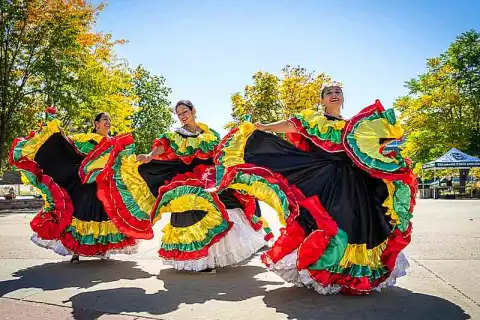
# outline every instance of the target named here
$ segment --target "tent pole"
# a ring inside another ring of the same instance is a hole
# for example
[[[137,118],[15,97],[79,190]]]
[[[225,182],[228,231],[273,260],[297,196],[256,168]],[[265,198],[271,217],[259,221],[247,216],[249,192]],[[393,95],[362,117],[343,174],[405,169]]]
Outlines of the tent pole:
[[[436,179],[436,170],[434,167],[434,177],[433,184],[434,182],[433,193],[433,197],[435,201],[436,198],[436,183],[435,185]]]

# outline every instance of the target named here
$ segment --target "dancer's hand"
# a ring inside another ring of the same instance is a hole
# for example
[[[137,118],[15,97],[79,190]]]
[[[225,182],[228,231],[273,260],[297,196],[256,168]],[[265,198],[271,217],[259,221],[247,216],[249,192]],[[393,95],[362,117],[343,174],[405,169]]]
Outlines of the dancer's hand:
[[[267,130],[267,126],[261,123],[258,122],[254,124],[257,129],[261,131],[265,131]]]
[[[153,158],[151,154],[140,154],[139,156],[138,154],[136,160],[144,164],[147,163],[149,163]]]

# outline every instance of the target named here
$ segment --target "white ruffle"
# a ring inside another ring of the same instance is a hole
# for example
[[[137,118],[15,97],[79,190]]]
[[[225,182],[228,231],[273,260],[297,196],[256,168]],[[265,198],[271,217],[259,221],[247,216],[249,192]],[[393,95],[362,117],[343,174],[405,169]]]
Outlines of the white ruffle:
[[[208,256],[200,259],[182,261],[162,259],[164,263],[173,266],[176,270],[195,271],[200,271],[209,268],[223,267],[237,264],[250,257],[266,244],[264,238],[264,234],[261,230],[255,231],[247,220],[242,210],[238,208],[236,209],[228,209],[227,212],[233,225],[232,229],[219,241],[211,246],[208,251]]]
[[[400,252],[396,259],[396,261],[394,269],[388,278],[373,290],[380,291],[384,288],[389,287],[393,287],[396,283],[396,279],[404,276],[408,273],[406,271],[410,266],[410,265],[406,256],[403,252]]]
[[[39,237],[37,233],[34,233],[31,237],[31,241],[37,245],[43,248],[49,249],[62,256],[72,255],[71,254],[71,252],[66,248],[63,245],[60,240],[45,240]]]
[[[40,247],[52,250],[59,255],[64,256],[73,255],[74,253],[68,249],[62,244],[60,240],[46,240],[39,237],[37,233],[34,233],[31,237],[31,241]],[[119,249],[115,249],[109,250],[103,254],[93,256],[104,259],[108,259],[111,254],[134,254],[138,252],[138,242],[133,246],[129,246]]]
[[[287,255],[276,263],[270,263],[269,270],[274,272],[278,275],[285,281],[299,287],[303,287],[312,288],[320,294],[325,295],[336,294],[340,292],[342,288],[340,285],[332,284],[334,285],[323,286],[312,278],[307,269],[297,270],[296,266],[298,255],[298,250],[296,250]],[[394,269],[388,278],[378,286],[372,290],[381,291],[382,288],[394,286],[397,278],[401,277],[406,275],[406,270],[410,266],[406,257],[401,251],[397,257]]]

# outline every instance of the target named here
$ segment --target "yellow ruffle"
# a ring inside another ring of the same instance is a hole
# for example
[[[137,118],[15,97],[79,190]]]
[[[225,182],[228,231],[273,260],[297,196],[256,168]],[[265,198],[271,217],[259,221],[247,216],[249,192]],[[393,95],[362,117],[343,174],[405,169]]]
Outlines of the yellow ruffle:
[[[381,256],[387,245],[388,239],[379,245],[371,249],[367,249],[366,244],[348,244],[343,257],[339,264],[341,267],[346,268],[354,264],[364,266],[368,266],[373,269],[377,269],[384,266],[381,260]]]
[[[39,194],[40,193],[41,196],[44,201],[44,205],[43,210],[45,211],[49,211],[51,208],[50,204],[48,201],[47,196],[46,194],[42,192],[42,190],[36,187],[35,188]],[[22,183],[25,185],[34,185],[25,175],[22,171],[20,171],[20,175]]]
[[[42,126],[41,130],[23,146],[22,151],[22,156],[30,160],[34,160],[36,154],[39,149],[45,142],[51,136],[56,133],[61,132],[60,126],[60,122],[57,118],[53,120],[49,121],[46,125]]]
[[[156,200],[145,181],[141,176],[138,171],[138,167],[142,164],[136,160],[136,155],[130,155],[121,159],[121,164],[120,171],[121,179],[124,183],[128,191],[141,210],[149,215]]]
[[[74,217],[72,218],[71,226],[75,228],[76,232],[83,236],[92,235],[96,238],[100,236],[105,236],[109,234],[116,234],[120,233],[120,232],[112,221],[104,221],[100,222],[92,221],[82,221]]]
[[[386,185],[388,190],[388,194],[389,194],[387,198],[383,204],[383,206],[387,208],[386,216],[388,214],[391,218],[390,222],[393,226],[400,223],[398,215],[394,209],[394,196],[396,188],[393,182],[387,180],[383,180]]]
[[[214,228],[221,224],[224,218],[220,212],[207,200],[192,194],[187,194],[171,201],[166,205],[160,208],[160,213],[175,212],[184,212],[188,210],[201,210],[207,212],[206,216],[195,224],[188,227],[174,227],[169,223],[164,227],[163,232],[162,242],[168,244],[182,243],[187,244],[194,242],[199,242],[205,239],[209,230]]]
[[[330,120],[326,118],[323,112],[319,112],[309,109],[307,109],[300,112],[300,114],[305,121],[307,121],[308,125],[312,128],[317,126],[320,133],[327,133],[329,128],[333,128],[335,130],[342,130],[346,124],[344,120]]]
[[[284,225],[286,224],[283,212],[282,204],[280,199],[276,193],[266,184],[258,181],[254,181],[251,185],[236,183],[229,185],[229,188],[237,190],[241,190],[246,192],[257,199],[266,203],[276,211],[278,215],[281,224]]]
[[[188,148],[198,149],[201,143],[219,142],[219,137],[212,132],[206,124],[200,123],[196,124],[202,129],[203,133],[202,133],[196,137],[186,137],[186,138],[182,136],[176,132],[170,132],[165,134],[171,142],[177,146],[177,151],[181,153],[186,153]]]
[[[400,139],[403,135],[403,130],[400,124],[391,125],[386,118],[380,118],[374,120],[362,122],[354,133],[354,137],[361,152],[366,154],[370,157],[385,163],[398,163],[398,161],[394,158],[387,157],[380,153],[379,150],[381,146],[379,140],[381,138]]]
[[[108,153],[103,155],[88,163],[89,164],[85,167],[86,171],[85,174],[89,174],[88,173],[96,170],[105,168],[106,165],[110,156],[110,154]]]
[[[80,134],[76,134],[69,136],[70,139],[75,142],[87,142],[91,140],[93,140],[97,142],[98,144],[105,137],[96,133],[78,133]]]
[[[222,162],[223,166],[227,168],[230,167],[242,164],[244,164],[244,150],[248,139],[251,135],[257,128],[250,122],[245,122],[240,125],[237,132],[234,135],[230,141],[227,146],[222,149],[224,153],[222,158]]]

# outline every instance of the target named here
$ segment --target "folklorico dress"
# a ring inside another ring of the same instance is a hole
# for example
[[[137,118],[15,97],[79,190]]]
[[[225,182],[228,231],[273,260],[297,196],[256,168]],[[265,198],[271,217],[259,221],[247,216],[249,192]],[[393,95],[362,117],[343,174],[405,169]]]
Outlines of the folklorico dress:
[[[149,163],[143,164],[136,160],[134,140],[130,134],[117,137],[115,143],[107,142],[98,145],[91,158],[86,161],[85,167],[96,167],[94,162],[108,153],[110,158],[104,169],[98,171],[86,169],[88,180],[96,179],[99,189],[99,196],[102,200],[108,213],[129,225],[130,229],[127,233],[138,237],[149,238],[153,236],[152,226],[165,214],[170,213],[170,222],[164,226],[159,255],[164,261],[178,270],[199,271],[209,268],[221,267],[236,264],[250,257],[261,248],[272,235],[265,221],[259,213],[257,202],[252,198],[234,190],[227,189],[218,194],[207,192],[207,187],[215,185],[215,174],[213,162],[213,154],[220,140],[219,135],[203,123],[199,125],[203,132],[194,135],[182,128],[163,134],[154,141],[153,149],[162,145],[165,151]]]
[[[397,121],[393,110],[385,110],[378,100],[349,120],[338,119],[319,112],[306,110],[288,120],[297,128],[298,133],[287,134],[288,142],[275,135],[257,130],[252,123],[245,122],[228,134],[222,141],[215,158],[218,191],[224,188],[235,189],[251,195],[267,203],[279,213],[280,219],[286,226],[272,248],[262,255],[262,260],[269,268],[288,282],[312,288],[323,295],[341,292],[347,294],[366,294],[394,284],[397,277],[404,275],[409,263],[401,252],[410,242],[412,226],[410,221],[415,203],[416,178],[409,166],[409,161],[394,152],[384,155],[383,148],[385,142],[401,138],[403,133]]]
[[[121,233],[114,222],[109,218],[96,194],[97,188],[96,183],[82,184],[79,173],[81,163],[97,144],[104,140],[110,139],[94,133],[66,136],[60,126],[59,120],[54,118],[55,108],[47,108],[47,121],[41,125],[40,130],[31,133],[28,137],[15,139],[9,154],[10,164],[20,171],[23,183],[34,186],[41,194],[45,202],[43,208],[34,218],[30,224],[34,233],[31,238],[34,243],[42,247],[54,250],[58,254],[63,255],[76,254],[84,256],[95,256],[108,257],[110,253],[120,253],[129,254],[135,252],[137,245],[136,240]]]

